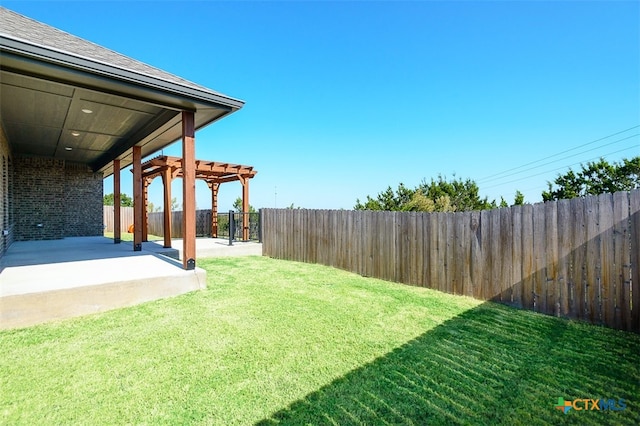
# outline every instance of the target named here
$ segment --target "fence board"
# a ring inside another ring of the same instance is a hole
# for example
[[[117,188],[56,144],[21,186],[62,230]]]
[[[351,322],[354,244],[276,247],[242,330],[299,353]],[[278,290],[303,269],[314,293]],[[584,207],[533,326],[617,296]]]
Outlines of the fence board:
[[[452,287],[452,294],[463,294],[463,287],[462,283],[463,279],[464,264],[465,262],[463,248],[463,229],[465,225],[464,220],[463,213],[455,218],[459,220],[452,221],[456,215],[450,214],[449,217],[452,222],[452,227],[451,232],[453,236],[451,243],[451,254],[450,258],[451,264],[450,268],[452,271],[451,275]]]
[[[438,241],[439,234],[438,231],[438,218],[437,214],[431,214],[427,216],[428,218],[428,238],[429,268],[429,272],[427,284],[428,288],[438,289],[439,274],[439,270],[441,266],[439,262]]]
[[[533,267],[534,303],[534,310],[538,312],[547,313],[546,296],[546,274],[545,269],[546,263],[545,214],[544,208],[534,208],[533,213],[533,239],[534,261]]]
[[[502,208],[497,211],[500,213],[500,240],[500,256],[501,260],[500,265],[500,276],[501,286],[500,297],[501,301],[509,304],[513,304],[512,260],[513,251],[512,240],[512,219],[511,210],[506,208]]]
[[[380,222],[380,212],[371,212],[370,221],[370,227],[371,231],[370,238],[371,238],[370,245],[371,245],[370,250],[371,255],[370,258],[371,261],[370,266],[371,276],[378,278],[381,278],[381,251],[383,242],[381,233],[377,230],[381,230],[384,225],[385,224]]]
[[[301,214],[296,214],[292,219],[292,228],[291,233],[294,240],[294,244],[293,247],[304,247],[304,240],[303,215]],[[304,261],[306,249],[300,250],[294,250],[291,254],[293,258],[297,261]]]
[[[512,300],[513,306],[520,308],[523,306],[522,297],[522,222],[522,206],[516,206],[511,209],[511,247],[512,251],[511,255],[512,269],[511,267],[512,281]]]
[[[623,192],[613,193],[613,265],[615,266],[612,285],[613,285],[614,323],[614,328],[626,328],[624,324],[631,325],[630,310],[631,299],[627,296],[631,294],[630,283],[630,270],[629,199],[628,194]]]
[[[597,223],[598,211],[598,202],[597,197],[587,197],[585,200],[585,213],[588,217],[596,220],[586,220],[586,259],[585,263],[586,273],[586,290],[587,296],[585,305],[586,309],[585,315],[590,322],[594,323],[599,320],[599,310],[596,308],[600,305],[599,294],[599,283],[600,279],[598,257],[599,259],[600,247],[599,228]]]
[[[454,294],[454,289],[455,271],[454,267],[455,263],[455,228],[453,222],[454,213],[445,213],[444,218],[446,225],[444,238],[446,242],[445,259],[446,293]]]
[[[364,267],[366,252],[362,244],[364,212],[351,211],[353,227],[353,251],[350,255],[354,257],[355,267],[353,271],[361,275],[364,275]]]
[[[559,298],[559,310],[558,314],[561,316],[572,316],[575,309],[575,303],[572,299],[570,272],[571,264],[570,260],[571,244],[571,226],[570,205],[569,200],[559,200],[557,206],[557,217],[558,249],[557,254],[558,264],[557,275]]]
[[[583,198],[575,198],[570,201],[572,216],[572,236],[573,240],[572,245],[573,249],[571,254],[572,260],[572,288],[575,292],[576,316],[577,319],[585,319],[587,310],[586,305],[586,299],[587,295],[586,288],[586,236],[585,213],[585,203]]]
[[[417,213],[412,213],[411,218],[409,232],[411,237],[412,245],[410,252],[408,254],[413,261],[411,265],[411,269],[412,273],[411,276],[414,284],[418,286],[422,286],[422,272],[424,269],[424,256],[421,254],[425,252],[423,250],[422,220],[423,214]]]
[[[392,281],[412,284],[409,275],[409,266],[407,260],[406,253],[408,252],[409,238],[407,226],[407,221],[408,217],[411,213],[396,215],[394,215],[394,221],[393,225],[396,231],[396,237],[394,242],[395,271],[388,271],[393,278]]]
[[[523,282],[522,286],[523,290],[522,295],[523,307],[527,309],[533,310],[535,306],[534,269],[534,257],[533,234],[533,205],[524,205],[522,209],[522,268]]]
[[[478,212],[443,213],[381,212],[274,209],[263,209],[263,252],[269,256],[321,263],[388,280],[423,286],[446,292],[471,295],[484,300],[495,300],[548,314],[575,318],[640,332],[640,280],[639,276],[640,216],[640,189],[630,192]]]
[[[490,233],[491,269],[492,291],[492,295],[491,300],[500,302],[503,299],[501,294],[503,289],[502,282],[502,263],[501,254],[500,216],[501,214],[499,209],[490,211],[491,222]]]
[[[447,292],[448,287],[447,270],[447,238],[448,240],[447,230],[446,213],[437,213],[436,215],[438,236],[437,249],[438,261],[437,259],[438,267],[438,279],[437,283],[439,291]]]
[[[481,244],[481,229],[480,225],[481,215],[479,211],[471,212],[470,227],[471,238],[470,241],[470,258],[471,264],[470,268],[471,282],[470,296],[481,298],[482,278],[483,274]]]
[[[405,217],[406,223],[405,222],[408,243],[405,251],[403,255],[405,264],[406,265],[407,283],[414,285],[419,285],[418,279],[419,272],[421,269],[421,256],[417,255],[418,236],[417,232],[417,215],[415,212],[411,212],[406,215],[400,215],[401,217]]]
[[[601,322],[609,326],[613,326],[615,319],[616,302],[615,291],[615,272],[613,222],[613,198],[612,194],[602,194],[598,196],[598,223],[600,230],[600,251],[599,255],[600,277],[600,291],[599,298],[600,302],[599,309]]]
[[[471,212],[465,212],[462,217],[462,224],[461,229],[462,233],[461,237],[460,246],[462,258],[462,268],[463,268],[461,276],[462,284],[462,289],[461,294],[472,296],[471,275],[471,223],[472,217]]]
[[[558,249],[558,243],[557,239],[558,235],[557,224],[557,202],[553,201],[544,204],[545,209],[544,213],[545,219],[545,251],[546,255],[544,280],[546,301],[545,303],[546,309],[544,313],[551,315],[559,316],[560,307],[559,290],[559,284],[557,275]]]
[[[481,212],[480,228],[481,238],[480,242],[481,262],[483,266],[482,273],[482,277],[479,294],[478,298],[485,300],[490,300],[493,296],[492,270],[493,264],[491,256],[491,211],[486,210]]]
[[[375,232],[372,225],[372,218],[373,212],[369,211],[364,211],[361,216],[363,220],[361,236],[362,253],[364,257],[363,268],[363,276],[372,276],[373,274],[373,236]]]
[[[632,303],[631,322],[630,329],[636,332],[640,332],[640,190],[630,192],[629,200],[631,218],[630,222],[631,226],[631,253],[630,257],[631,271],[631,287]]]
[[[383,279],[395,282],[397,282],[396,274],[397,272],[397,267],[393,259],[397,258],[396,250],[397,246],[396,242],[398,241],[398,225],[397,227],[399,213],[393,211],[391,215],[382,215],[385,220],[385,226],[392,232],[386,233],[386,237],[385,244],[389,251],[389,254],[385,258],[385,274]]]

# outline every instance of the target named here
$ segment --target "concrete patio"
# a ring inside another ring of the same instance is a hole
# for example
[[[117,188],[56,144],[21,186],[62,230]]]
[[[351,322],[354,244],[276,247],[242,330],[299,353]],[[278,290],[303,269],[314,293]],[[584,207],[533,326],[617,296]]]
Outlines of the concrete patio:
[[[177,248],[164,249],[161,242],[144,242],[142,251],[134,252],[130,241],[115,245],[111,239],[103,237],[76,237],[58,240],[15,242],[0,260],[0,329],[9,329],[29,326],[45,322],[95,313],[178,295],[206,287],[206,273],[203,269],[183,270],[181,262],[175,260],[180,257],[181,240],[172,240],[172,246]],[[230,247],[227,240],[213,239],[197,239],[197,258],[207,257],[261,254],[261,243],[235,243]]]

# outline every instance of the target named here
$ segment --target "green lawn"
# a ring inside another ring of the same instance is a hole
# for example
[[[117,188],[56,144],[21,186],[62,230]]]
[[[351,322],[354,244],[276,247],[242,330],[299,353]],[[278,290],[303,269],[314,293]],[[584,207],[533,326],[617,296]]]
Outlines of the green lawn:
[[[0,423],[5,424],[353,424],[613,424],[636,424],[640,410],[640,335],[577,323],[470,299],[363,277],[327,267],[258,257],[203,259],[198,264],[208,271],[208,290],[97,315],[19,330],[0,332]],[[622,411],[569,411],[566,415],[554,408],[560,396],[567,400],[587,398],[624,399],[628,407]]]

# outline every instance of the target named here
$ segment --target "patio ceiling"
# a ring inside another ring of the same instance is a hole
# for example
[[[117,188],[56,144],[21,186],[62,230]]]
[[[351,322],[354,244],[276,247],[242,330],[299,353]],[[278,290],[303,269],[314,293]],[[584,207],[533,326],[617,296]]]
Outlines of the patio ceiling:
[[[113,172],[112,160],[121,159],[121,168],[132,164],[131,146],[141,146],[143,157],[150,155],[180,139],[182,135],[181,111],[193,111],[195,115],[195,128],[198,129],[241,108],[244,103],[203,87],[5,9],[0,7],[0,118],[13,154],[41,156],[87,164],[95,171],[103,172],[107,176]]]

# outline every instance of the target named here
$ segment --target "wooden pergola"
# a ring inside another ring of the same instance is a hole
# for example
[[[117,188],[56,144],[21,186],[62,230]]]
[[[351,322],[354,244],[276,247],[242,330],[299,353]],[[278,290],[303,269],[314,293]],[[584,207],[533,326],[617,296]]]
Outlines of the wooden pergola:
[[[142,201],[144,208],[144,213],[142,223],[142,241],[147,241],[148,206],[148,186],[159,175],[162,179],[164,190],[164,247],[171,247],[171,181],[176,178],[184,178],[185,172],[182,158],[167,156],[158,156],[142,164],[140,173],[142,181]],[[253,178],[258,172],[251,166],[209,161],[195,160],[194,178],[204,180],[212,191],[212,201],[211,236],[216,238],[218,233],[217,210],[217,198],[220,185],[227,182],[239,181],[242,185],[242,212],[249,213],[249,179]],[[242,220],[243,226],[242,230],[243,240],[249,240],[249,217],[245,213]]]

